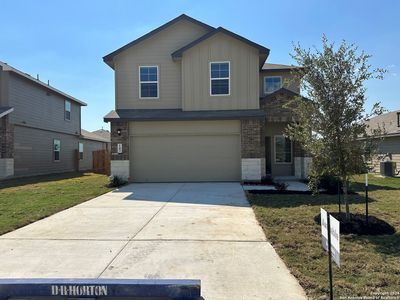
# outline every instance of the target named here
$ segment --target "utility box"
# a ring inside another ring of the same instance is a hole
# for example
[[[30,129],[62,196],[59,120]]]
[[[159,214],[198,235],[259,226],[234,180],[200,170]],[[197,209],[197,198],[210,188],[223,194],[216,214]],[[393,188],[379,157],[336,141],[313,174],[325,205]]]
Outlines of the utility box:
[[[396,168],[396,162],[390,161],[382,161],[384,162],[380,162],[380,174],[381,176],[390,177],[394,177]]]

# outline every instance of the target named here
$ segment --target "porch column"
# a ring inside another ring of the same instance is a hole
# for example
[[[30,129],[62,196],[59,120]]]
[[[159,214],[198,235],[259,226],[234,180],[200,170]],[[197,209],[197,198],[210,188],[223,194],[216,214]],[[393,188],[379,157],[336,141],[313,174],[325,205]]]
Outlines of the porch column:
[[[307,179],[309,175],[310,167],[312,162],[312,158],[306,153],[299,142],[294,141],[293,143],[294,157],[294,165],[295,177],[299,179]]]

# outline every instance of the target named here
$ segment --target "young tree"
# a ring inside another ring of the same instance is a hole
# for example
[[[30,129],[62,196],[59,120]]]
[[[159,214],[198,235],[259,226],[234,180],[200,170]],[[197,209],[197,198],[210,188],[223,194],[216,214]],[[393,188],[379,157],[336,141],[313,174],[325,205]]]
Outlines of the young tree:
[[[294,113],[296,121],[288,126],[286,133],[289,137],[301,143],[304,148],[313,158],[311,169],[311,187],[316,184],[321,175],[338,175],[343,184],[344,200],[346,208],[346,218],[349,219],[349,209],[348,196],[349,180],[352,175],[366,172],[365,156],[371,153],[371,140],[381,133],[376,131],[372,134],[367,134],[367,126],[364,121],[373,115],[381,114],[383,110],[379,103],[375,104],[370,115],[366,115],[364,107],[366,99],[365,93],[366,89],[364,85],[367,80],[375,78],[381,79],[386,71],[382,69],[371,69],[369,62],[370,56],[363,52],[359,53],[357,47],[353,44],[348,45],[344,40],[336,49],[334,43],[329,43],[325,35],[322,39],[322,50],[314,49],[303,49],[299,44],[295,45],[292,56],[299,65],[303,67],[294,74],[301,83],[301,87],[309,101],[296,99],[289,104]],[[365,137],[361,141],[360,137]]]

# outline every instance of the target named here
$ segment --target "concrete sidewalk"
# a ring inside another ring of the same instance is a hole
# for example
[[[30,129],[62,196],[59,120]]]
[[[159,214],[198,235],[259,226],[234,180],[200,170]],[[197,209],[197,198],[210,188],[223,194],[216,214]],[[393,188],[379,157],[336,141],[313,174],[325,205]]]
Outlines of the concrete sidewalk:
[[[306,299],[304,292],[266,239],[262,230],[258,224],[239,183],[162,183],[158,184],[131,184],[117,191],[111,192],[0,237],[0,278],[37,277],[45,278],[56,277],[100,278],[202,279],[202,295],[206,300],[241,299]]]

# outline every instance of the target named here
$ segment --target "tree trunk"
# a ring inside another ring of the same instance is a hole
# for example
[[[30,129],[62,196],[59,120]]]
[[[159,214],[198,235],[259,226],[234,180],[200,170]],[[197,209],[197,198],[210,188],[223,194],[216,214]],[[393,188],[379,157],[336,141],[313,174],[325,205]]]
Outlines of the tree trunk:
[[[349,221],[350,219],[350,214],[348,198],[348,188],[349,182],[347,178],[346,177],[343,181],[343,185],[344,199],[346,211],[346,220]]]

